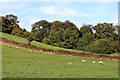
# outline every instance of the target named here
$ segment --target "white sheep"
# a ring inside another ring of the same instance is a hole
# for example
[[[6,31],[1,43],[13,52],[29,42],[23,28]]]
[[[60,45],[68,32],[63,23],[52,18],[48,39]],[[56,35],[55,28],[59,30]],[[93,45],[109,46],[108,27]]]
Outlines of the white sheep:
[[[72,62],[68,62],[68,64],[72,64]]]
[[[41,51],[43,50],[39,51],[41,53],[44,51]]]
[[[85,62],[87,60],[82,60],[82,62]]]
[[[103,65],[104,63],[101,61],[98,63]]]
[[[34,51],[29,51],[32,53]]]
[[[93,63],[96,63],[94,60]]]
[[[7,47],[10,48],[10,46]]]
[[[16,49],[18,48],[17,46]]]

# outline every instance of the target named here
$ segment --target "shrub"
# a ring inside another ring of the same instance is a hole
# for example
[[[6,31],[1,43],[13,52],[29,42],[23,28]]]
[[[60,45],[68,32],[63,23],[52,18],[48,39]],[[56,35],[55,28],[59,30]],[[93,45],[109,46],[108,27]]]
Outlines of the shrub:
[[[27,38],[28,40],[28,45],[30,45],[33,40],[34,40],[31,35]]]
[[[28,37],[32,34],[31,33],[26,31],[23,32],[23,37],[27,38]]]
[[[87,46],[86,47],[86,51],[88,51],[96,53],[101,53],[110,54],[116,52],[118,47],[118,44],[114,44],[117,43],[109,40],[110,39],[100,39],[98,40],[97,40],[89,45]]]
[[[22,30],[18,28],[14,28],[11,34],[16,35],[22,35]]]
[[[77,49],[80,50],[85,50],[85,47],[90,44],[93,40],[94,39],[94,35],[89,33],[87,33],[82,36],[84,37],[80,37],[77,43]]]
[[[60,42],[60,46],[63,48],[66,48],[71,49],[72,47],[73,46],[68,43],[64,42]]]
[[[48,44],[50,44],[50,39],[44,38],[43,41],[43,43]]]

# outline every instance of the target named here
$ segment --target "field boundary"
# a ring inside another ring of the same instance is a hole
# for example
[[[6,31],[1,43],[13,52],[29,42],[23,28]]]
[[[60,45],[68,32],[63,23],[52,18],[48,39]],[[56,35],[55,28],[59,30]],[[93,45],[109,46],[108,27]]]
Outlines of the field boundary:
[[[54,54],[59,55],[63,55],[77,57],[82,57],[86,58],[84,57],[89,58],[95,58],[104,59],[115,60],[119,60],[120,58],[119,56],[109,56],[102,54],[89,53],[79,52],[74,52],[66,51],[58,50],[46,49],[38,47],[31,45],[26,44],[24,43],[20,43],[6,39],[7,38],[1,38],[0,36],[0,41],[6,43],[13,45],[18,46],[29,49],[39,51],[41,53]]]

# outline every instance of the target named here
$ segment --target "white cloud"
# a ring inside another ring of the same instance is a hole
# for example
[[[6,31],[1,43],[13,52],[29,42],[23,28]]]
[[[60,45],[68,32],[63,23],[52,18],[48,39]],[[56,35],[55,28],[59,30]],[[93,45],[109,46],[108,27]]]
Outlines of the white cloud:
[[[61,7],[53,6],[43,6],[45,7],[40,7],[40,9],[43,13],[56,15],[65,16],[69,16],[76,15],[78,13],[76,11],[65,7]]]

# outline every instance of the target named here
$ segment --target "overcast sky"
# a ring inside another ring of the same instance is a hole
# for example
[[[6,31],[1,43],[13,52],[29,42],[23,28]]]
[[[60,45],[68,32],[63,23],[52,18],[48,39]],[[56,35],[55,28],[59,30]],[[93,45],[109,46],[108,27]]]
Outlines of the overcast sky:
[[[56,20],[63,21],[70,20],[72,22],[79,28],[84,24],[91,24],[96,25],[94,24],[106,22],[117,24],[118,22],[118,4],[117,0],[104,0],[107,2],[105,2],[102,0],[94,1],[94,0],[90,2],[90,1],[88,2],[87,0],[83,1],[64,1],[66,0],[60,2],[54,1],[49,2],[45,1],[44,2],[42,1],[34,0],[26,1],[22,0],[20,3],[20,1],[12,0],[11,2],[6,0],[0,0],[0,16],[5,16],[7,14],[13,14],[17,16],[20,21],[20,23],[19,23],[21,28],[24,28],[29,31],[31,30],[31,24],[32,24],[37,21],[44,20],[48,20],[46,21],[52,22]]]

